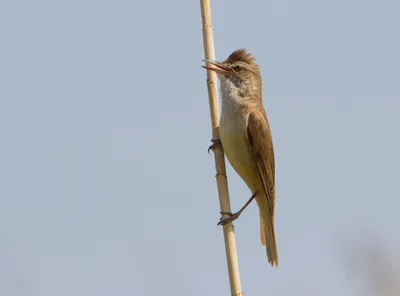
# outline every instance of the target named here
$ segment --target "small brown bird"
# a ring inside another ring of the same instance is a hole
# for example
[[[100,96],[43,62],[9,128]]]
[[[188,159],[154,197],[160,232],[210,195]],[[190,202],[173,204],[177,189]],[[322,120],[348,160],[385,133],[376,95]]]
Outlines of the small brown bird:
[[[251,202],[255,198],[259,208],[261,231],[261,243],[266,250],[269,263],[273,266],[278,266],[278,257],[274,226],[275,196],[275,167],[273,143],[269,123],[262,102],[262,82],[259,67],[255,62],[255,58],[243,48],[233,52],[224,62],[206,61],[209,65],[202,67],[216,72],[221,82],[222,106],[220,125],[220,141],[227,157],[232,166],[252,192],[252,196],[246,204],[236,213],[225,213],[231,216],[221,219],[219,225],[237,219],[243,211]]]

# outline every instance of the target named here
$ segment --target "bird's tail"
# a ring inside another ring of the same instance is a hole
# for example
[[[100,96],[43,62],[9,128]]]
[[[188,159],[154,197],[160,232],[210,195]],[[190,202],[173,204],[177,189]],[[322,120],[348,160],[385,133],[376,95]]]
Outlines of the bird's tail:
[[[275,233],[274,226],[274,220],[273,213],[271,216],[269,205],[267,200],[265,196],[256,196],[256,200],[259,207],[260,219],[260,223],[261,243],[263,248],[266,248],[267,255],[269,263],[273,266],[278,266],[278,253],[276,243]]]

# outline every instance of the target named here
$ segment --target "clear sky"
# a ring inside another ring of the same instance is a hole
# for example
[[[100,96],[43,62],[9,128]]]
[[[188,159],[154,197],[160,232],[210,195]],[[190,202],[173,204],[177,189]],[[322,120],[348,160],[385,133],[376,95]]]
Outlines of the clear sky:
[[[175,295],[179,296],[230,295],[221,227],[216,226],[219,215],[213,156],[206,153],[211,135],[205,72],[200,66],[203,52],[199,1],[78,1],[3,1],[0,5],[0,181],[0,295],[80,296]],[[246,295],[307,295],[346,296],[365,295],[362,280],[344,263],[374,244],[383,249],[392,264],[400,246],[399,185],[400,69],[400,1],[339,0],[335,1],[260,0],[238,1],[213,1],[213,16],[217,59],[224,59],[235,49],[246,48],[254,54],[261,68],[264,84],[264,102],[270,121],[275,145],[277,192],[276,227],[280,269],[271,268],[260,245],[257,207],[253,204],[236,223],[236,229],[242,286]],[[228,165],[229,186],[233,209],[238,209],[251,196],[249,191]]]

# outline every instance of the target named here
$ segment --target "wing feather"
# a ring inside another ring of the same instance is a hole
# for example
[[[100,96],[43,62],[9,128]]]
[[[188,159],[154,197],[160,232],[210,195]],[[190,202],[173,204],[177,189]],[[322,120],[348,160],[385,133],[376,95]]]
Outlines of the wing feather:
[[[262,186],[265,195],[268,201],[271,217],[274,217],[275,199],[275,161],[272,137],[267,117],[264,110],[260,111],[259,110],[250,112],[248,120],[247,134],[250,148],[256,167],[258,176]]]

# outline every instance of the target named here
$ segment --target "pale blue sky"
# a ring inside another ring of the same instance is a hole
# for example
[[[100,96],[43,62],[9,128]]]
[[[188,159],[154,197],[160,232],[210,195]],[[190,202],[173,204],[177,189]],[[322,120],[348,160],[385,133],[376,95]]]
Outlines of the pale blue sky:
[[[9,296],[166,295],[230,295],[221,228],[216,226],[219,216],[213,157],[206,152],[211,136],[204,68],[200,68],[203,51],[199,1],[30,1],[3,1],[0,5],[0,132],[2,139],[0,149],[0,294]],[[362,249],[367,243],[357,236],[380,237],[383,246],[394,250],[400,246],[399,187],[400,68],[399,1],[338,0],[334,1],[251,0],[247,1],[212,1],[217,59],[224,59],[235,49],[245,47],[254,54],[261,68],[264,84],[264,104],[270,119],[276,152],[277,192],[276,225],[280,262],[279,270],[270,268],[260,244],[257,208],[253,204],[236,223],[236,229],[242,286],[246,295],[338,295],[347,296],[364,295],[345,266],[342,253],[349,241]],[[233,209],[237,209],[248,199],[250,192],[228,165],[229,184]]]

